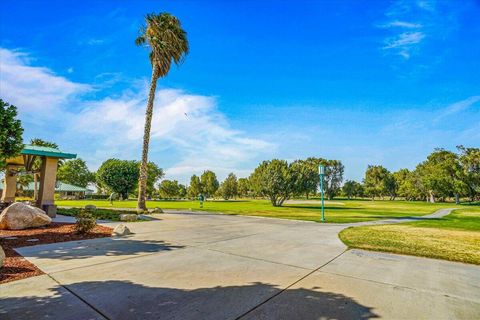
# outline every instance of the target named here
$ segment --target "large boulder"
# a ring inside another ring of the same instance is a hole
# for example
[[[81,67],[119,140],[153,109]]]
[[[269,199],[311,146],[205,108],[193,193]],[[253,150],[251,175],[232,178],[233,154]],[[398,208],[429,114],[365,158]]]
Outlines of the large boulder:
[[[4,262],[5,256],[5,254],[1,246],[0,247],[0,267],[2,267]]]
[[[112,232],[112,235],[115,236],[124,236],[130,234],[132,234],[131,233],[130,229],[126,226],[122,224],[120,224],[116,226]]]
[[[17,230],[44,226],[50,224],[52,220],[44,211],[36,207],[25,204],[20,202],[16,202],[11,205],[5,209],[3,211],[0,215],[0,229],[6,229]]]
[[[150,210],[149,213],[153,214],[157,214],[164,213],[164,212],[161,208],[157,207],[155,208]]]
[[[120,221],[129,222],[137,221],[138,219],[138,215],[133,213],[134,214],[120,214],[119,217]]]

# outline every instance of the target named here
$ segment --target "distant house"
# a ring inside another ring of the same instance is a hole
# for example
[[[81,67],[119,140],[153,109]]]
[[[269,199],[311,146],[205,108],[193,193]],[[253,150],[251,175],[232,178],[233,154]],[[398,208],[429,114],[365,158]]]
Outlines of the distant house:
[[[93,190],[69,184],[57,180],[55,187],[55,194],[59,195],[60,199],[83,199],[86,195],[91,194],[94,192]],[[22,190],[23,193],[27,195],[33,196],[34,188],[34,182],[30,182],[27,187],[20,187],[19,185],[17,190]],[[3,183],[4,182],[0,181],[0,193],[3,192]]]

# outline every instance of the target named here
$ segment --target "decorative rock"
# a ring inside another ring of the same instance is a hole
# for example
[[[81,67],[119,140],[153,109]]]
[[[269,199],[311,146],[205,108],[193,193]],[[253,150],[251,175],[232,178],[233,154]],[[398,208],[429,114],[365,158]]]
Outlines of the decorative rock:
[[[130,222],[135,221],[138,219],[138,215],[136,214],[121,214],[119,215],[120,221]]]
[[[87,210],[95,210],[98,208],[94,205],[88,204],[90,205],[86,205],[85,208]]]
[[[115,236],[122,236],[126,235],[131,234],[131,233],[130,229],[126,226],[122,224],[120,224],[116,226],[112,232],[112,235]]]
[[[164,212],[161,208],[157,207],[153,209],[149,212],[152,213],[164,213]]]
[[[20,230],[23,229],[44,226],[50,224],[52,220],[44,211],[36,207],[24,204],[25,203],[17,202],[4,209],[0,216],[0,229]]]
[[[3,265],[3,264],[5,258],[5,254],[1,246],[0,247],[0,267],[4,266]]]

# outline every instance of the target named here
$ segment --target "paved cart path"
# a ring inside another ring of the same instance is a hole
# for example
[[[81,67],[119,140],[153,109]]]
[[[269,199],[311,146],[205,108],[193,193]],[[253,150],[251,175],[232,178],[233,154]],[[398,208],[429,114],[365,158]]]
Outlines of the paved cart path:
[[[439,219],[451,213],[456,208],[447,208],[445,209],[440,209],[433,213],[428,215],[398,218],[379,220],[368,221],[362,222],[343,224],[341,225],[348,226],[357,226],[372,225],[391,224],[411,222],[434,219]]]
[[[415,257],[347,249],[338,237],[338,232],[353,224],[339,225],[239,216],[203,214],[165,214],[156,216],[161,220],[127,224],[135,234],[125,237],[88,240],[20,248],[19,252],[42,269],[45,275],[0,285],[0,319],[363,319],[376,318],[399,319],[476,319],[480,313],[480,266]],[[429,218],[436,218],[448,214],[448,210],[440,210]]]

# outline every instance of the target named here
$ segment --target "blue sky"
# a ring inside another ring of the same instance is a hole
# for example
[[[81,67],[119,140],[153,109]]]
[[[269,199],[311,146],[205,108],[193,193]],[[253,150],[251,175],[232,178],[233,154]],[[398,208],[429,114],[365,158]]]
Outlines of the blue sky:
[[[77,152],[94,170],[107,158],[139,159],[143,126],[143,115],[151,69],[147,50],[133,45],[145,13],[167,11],[179,17],[188,33],[191,51],[184,63],[159,82],[153,125],[150,158],[167,171],[167,177],[186,182],[191,174],[212,168],[222,178],[232,171],[244,177],[262,160],[274,158],[293,159],[315,156],[343,160],[347,179],[361,180],[367,164],[382,164],[391,170],[414,167],[436,147],[454,149],[457,144],[480,147],[480,5],[478,1],[420,1],[281,1],[86,1],[76,2],[52,1],[3,1],[1,6],[0,75],[0,96],[17,106],[25,128],[25,140],[35,137],[56,141],[66,151]]]

